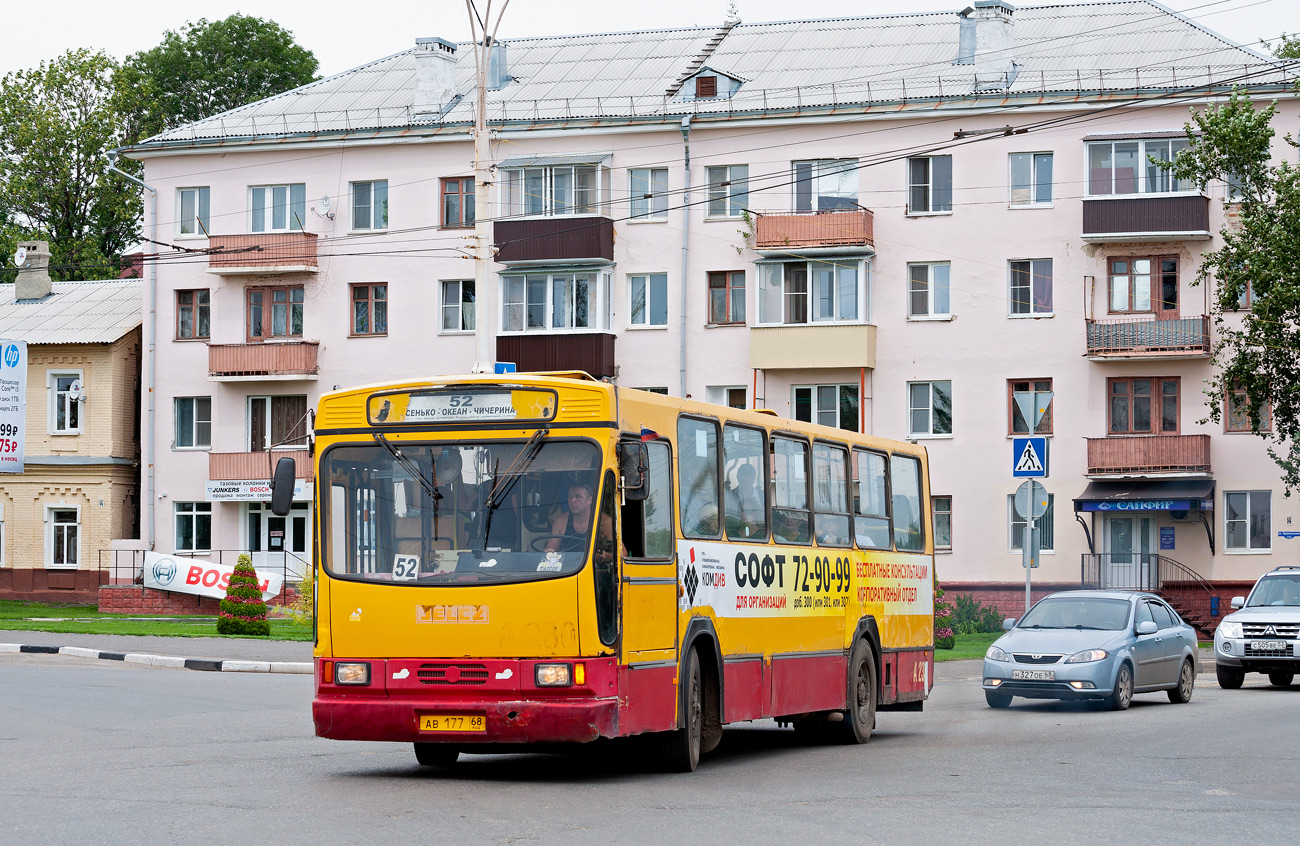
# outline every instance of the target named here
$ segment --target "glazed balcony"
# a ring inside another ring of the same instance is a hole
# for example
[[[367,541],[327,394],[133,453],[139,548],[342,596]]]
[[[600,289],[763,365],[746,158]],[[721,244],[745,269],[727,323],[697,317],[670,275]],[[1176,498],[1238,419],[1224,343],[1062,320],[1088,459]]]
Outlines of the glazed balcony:
[[[295,460],[295,478],[309,481],[313,479],[313,466],[310,453],[304,449],[278,449],[270,451],[231,453],[209,453],[209,481],[244,481],[270,479],[275,465],[280,458],[289,457]]]
[[[819,368],[875,368],[876,328],[873,324],[812,324],[753,327],[749,330],[750,368],[767,370]]]
[[[209,344],[209,381],[283,381],[316,380],[318,376],[318,342],[296,342],[241,344]]]
[[[759,214],[756,219],[754,249],[761,253],[782,253],[792,250],[833,250],[839,252],[874,252],[872,211],[864,209],[848,209],[797,214]]]
[[[520,372],[583,371],[597,378],[615,376],[615,334],[594,332],[589,333],[547,333],[500,335],[496,338],[497,361],[514,363]]]
[[[494,244],[497,249],[496,261],[503,264],[537,264],[571,262],[613,262],[614,230],[612,219],[603,216],[569,217],[565,216],[496,221],[494,225]]]
[[[1083,204],[1083,218],[1082,239],[1089,243],[1133,243],[1184,240],[1207,240],[1211,239],[1209,198],[1201,195],[1176,195],[1096,199],[1084,199]]]
[[[1211,354],[1209,317],[1204,315],[1168,319],[1130,318],[1107,320],[1087,320],[1087,356],[1095,361],[1132,359],[1153,360],[1204,358]]]
[[[313,233],[294,232],[268,234],[214,235],[209,237],[209,273],[226,276],[243,275],[270,275],[312,273],[318,272],[317,248],[317,235]]]
[[[1211,472],[1210,449],[1210,435],[1192,435],[1121,436],[1087,439],[1087,476],[1148,476],[1207,475]]]

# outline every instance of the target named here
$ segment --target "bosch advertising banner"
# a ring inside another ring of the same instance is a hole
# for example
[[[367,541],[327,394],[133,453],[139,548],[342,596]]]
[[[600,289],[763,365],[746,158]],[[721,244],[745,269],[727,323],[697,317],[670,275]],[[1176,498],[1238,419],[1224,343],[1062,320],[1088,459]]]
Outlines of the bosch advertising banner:
[[[22,341],[0,340],[0,473],[24,473],[24,445],[25,403],[27,383],[27,344]]]
[[[222,599],[234,570],[233,565],[222,565],[203,559],[146,552],[144,567],[144,587]],[[257,572],[264,599],[268,599],[281,591],[283,584],[283,571],[279,568]]]

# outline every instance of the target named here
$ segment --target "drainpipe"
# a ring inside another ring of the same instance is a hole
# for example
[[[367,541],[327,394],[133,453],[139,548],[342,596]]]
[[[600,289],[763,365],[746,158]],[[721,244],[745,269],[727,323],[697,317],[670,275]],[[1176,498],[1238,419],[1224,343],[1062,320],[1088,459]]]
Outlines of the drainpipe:
[[[691,177],[689,137],[692,117],[688,115],[682,119],[680,128],[683,139],[685,177],[683,195],[682,256],[681,260],[680,336],[679,366],[680,374],[680,396],[685,397],[687,393],[686,359],[687,353],[687,310],[688,282],[687,273],[689,249],[690,214],[690,193]]]
[[[144,428],[146,488],[141,511],[141,533],[149,550],[155,549],[155,462],[154,457],[155,411],[156,293],[157,211],[157,189],[136,177],[121,170],[116,166],[118,152],[110,151],[107,155],[110,170],[141,186],[150,196],[149,246],[147,258],[146,306],[143,320],[146,354],[142,388],[146,406],[146,424]]]

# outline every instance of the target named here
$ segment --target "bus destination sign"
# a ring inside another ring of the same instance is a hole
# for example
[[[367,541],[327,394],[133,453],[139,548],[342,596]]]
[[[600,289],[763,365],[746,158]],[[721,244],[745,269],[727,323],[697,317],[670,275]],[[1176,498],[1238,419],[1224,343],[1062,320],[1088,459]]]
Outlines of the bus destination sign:
[[[432,424],[526,420],[547,420],[554,417],[555,395],[549,391],[468,388],[426,392],[406,392],[374,395],[369,398],[370,422],[382,425],[421,423]]]

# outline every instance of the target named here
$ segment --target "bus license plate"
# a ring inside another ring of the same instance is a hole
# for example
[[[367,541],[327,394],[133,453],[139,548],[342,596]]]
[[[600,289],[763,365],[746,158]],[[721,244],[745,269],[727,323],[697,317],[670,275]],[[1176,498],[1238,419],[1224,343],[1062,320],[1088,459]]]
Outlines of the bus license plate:
[[[485,715],[420,715],[419,728],[421,732],[458,732],[481,733],[486,731]]]
[[[1252,650],[1259,651],[1276,651],[1289,650],[1289,641],[1261,641],[1257,640],[1250,643]]]
[[[1012,669],[1012,678],[1016,680],[1031,680],[1052,681],[1056,678],[1053,670],[1032,670]]]

